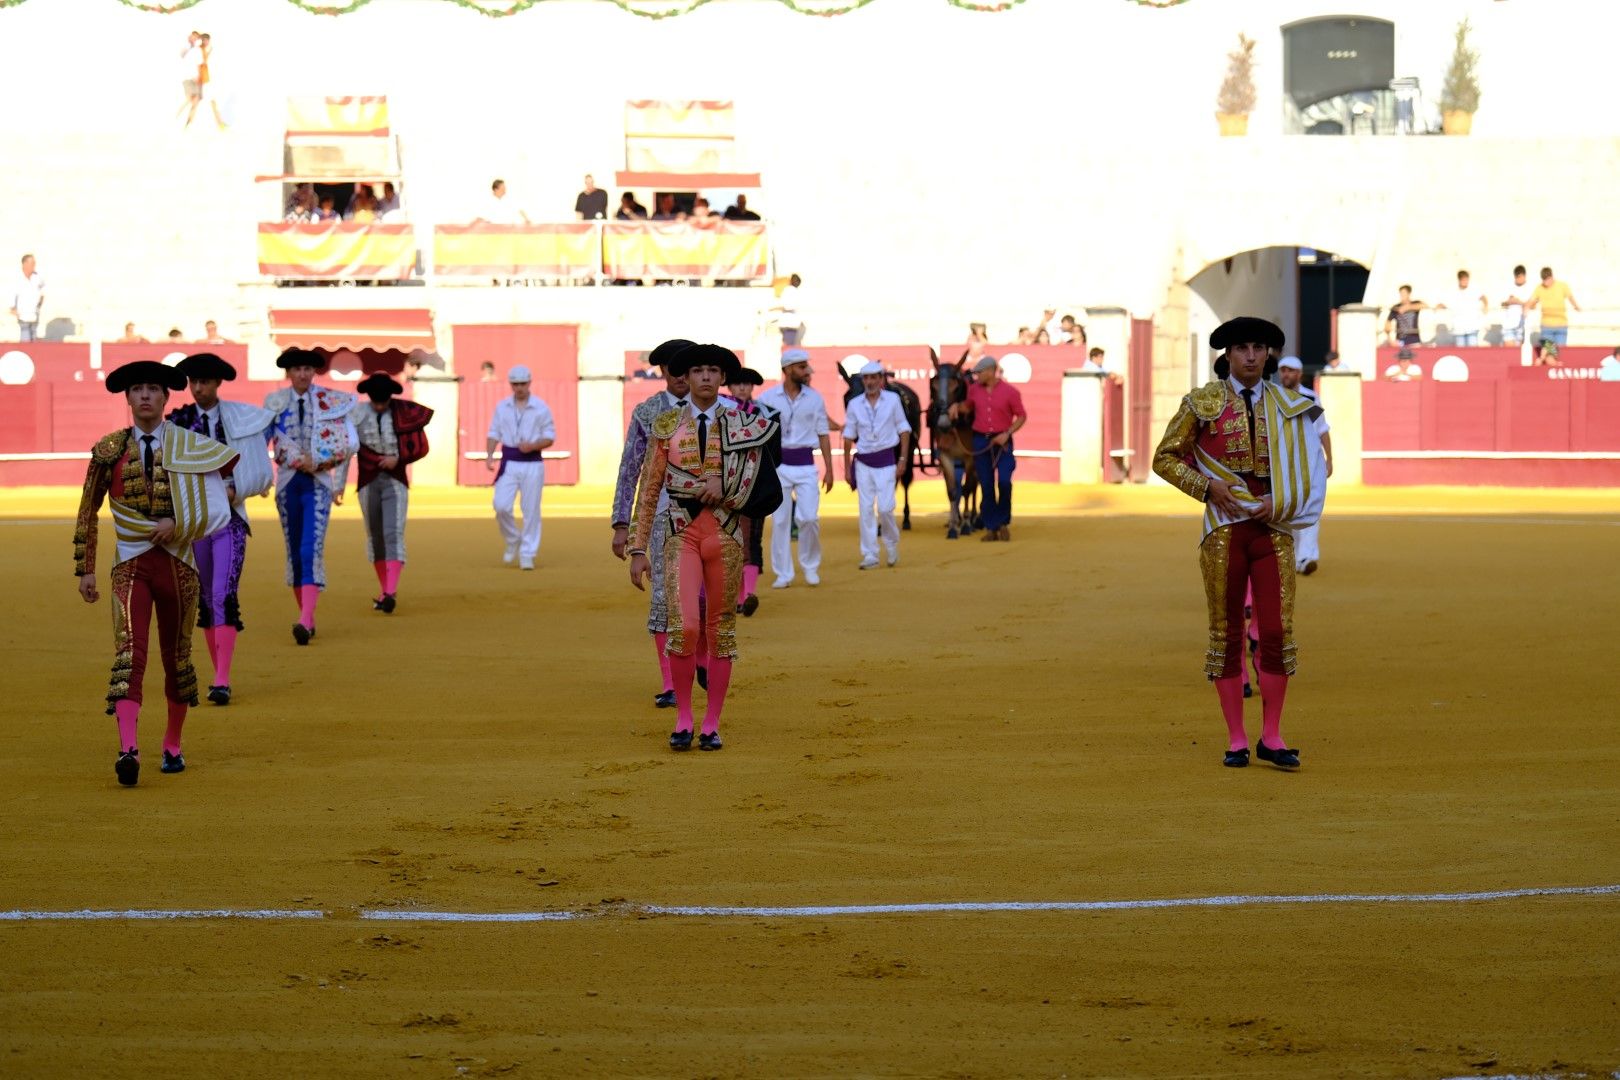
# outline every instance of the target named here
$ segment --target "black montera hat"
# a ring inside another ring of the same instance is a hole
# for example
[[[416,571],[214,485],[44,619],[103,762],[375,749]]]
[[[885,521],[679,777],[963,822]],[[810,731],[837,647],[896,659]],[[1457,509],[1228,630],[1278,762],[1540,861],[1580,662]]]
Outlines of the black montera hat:
[[[289,348],[281,354],[277,361],[277,366],[285,370],[298,366],[311,366],[318,372],[323,372],[327,369],[328,361],[321,353],[311,350],[299,348]]]
[[[188,379],[219,379],[223,381],[234,381],[237,375],[235,368],[216,354],[206,352],[189,355],[174,366]]]
[[[151,360],[141,360],[124,364],[107,375],[104,385],[109,393],[121,393],[136,385],[156,384],[170,391],[184,390],[187,386],[187,377],[176,368]]]
[[[1248,316],[1239,316],[1224,323],[1211,334],[1209,342],[1211,348],[1224,350],[1234,345],[1246,343],[1258,343],[1273,349],[1282,349],[1285,343],[1284,331],[1276,324],[1264,319]]]
[[[664,367],[674,355],[684,349],[691,347],[695,343],[685,339],[671,339],[662,343],[650,352],[647,359],[650,366]]]
[[[735,380],[742,370],[742,365],[735,353],[721,346],[713,344],[695,344],[681,350],[670,357],[665,366],[667,373],[676,376],[686,375],[695,366],[715,366],[722,369],[724,382],[729,383]]]
[[[390,396],[401,394],[404,387],[387,373],[378,371],[373,373],[357,384],[356,391],[369,397]]]

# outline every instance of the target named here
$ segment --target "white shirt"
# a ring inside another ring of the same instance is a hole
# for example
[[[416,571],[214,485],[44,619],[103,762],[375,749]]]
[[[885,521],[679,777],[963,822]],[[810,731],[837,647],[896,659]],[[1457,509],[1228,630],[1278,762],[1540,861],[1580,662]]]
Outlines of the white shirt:
[[[486,201],[478,216],[480,220],[499,225],[517,225],[523,222],[522,213],[515,203],[505,197],[496,197],[492,194]]]
[[[1319,413],[1314,422],[1315,428],[1319,436],[1327,434],[1332,430],[1323,411]],[[1320,410],[1320,402],[1316,392],[1301,385],[1295,391],[1318,404]]]
[[[23,276],[19,273],[13,294],[11,307],[16,309],[18,321],[28,323],[37,321],[44,292],[44,280],[37,270],[29,276]]]
[[[1422,375],[1422,368],[1414,362],[1404,372],[1400,364],[1394,364],[1385,369],[1384,376],[1394,381],[1410,381],[1415,377]]]
[[[531,395],[526,404],[520,408],[510,396],[498,404],[491,420],[488,437],[505,446],[516,447],[523,443],[530,443],[545,439],[555,439],[555,424],[549,407],[536,396]]]
[[[1480,333],[1483,322],[1483,293],[1475,288],[1458,289],[1455,302],[1451,304],[1448,314],[1452,333],[1456,335]]]
[[[866,394],[861,394],[848,404],[843,434],[844,439],[855,439],[857,451],[863,453],[877,452],[898,445],[901,434],[912,430],[905,416],[899,395],[889,390],[880,391],[875,406]]]
[[[1106,373],[1106,367],[1088,358],[1087,361],[1077,370],[1087,373]]]
[[[200,44],[189,44],[182,56],[182,81],[196,81],[199,77],[203,54]]]
[[[800,288],[790,285],[785,287],[779,299],[772,309],[779,312],[777,322],[779,328],[794,329],[803,329],[803,319],[799,311],[800,297]]]
[[[1503,310],[1503,320],[1504,328],[1511,330],[1519,327],[1524,322],[1524,309],[1522,303],[1506,304]],[[1530,299],[1536,285],[1528,279],[1522,284],[1509,283],[1502,295],[1504,301],[1511,297],[1524,301]]]
[[[812,386],[803,387],[796,398],[790,398],[782,384],[763,393],[756,399],[759,404],[776,412],[781,424],[781,444],[784,449],[814,448],[819,446],[821,437],[830,434],[830,422],[824,399]]]

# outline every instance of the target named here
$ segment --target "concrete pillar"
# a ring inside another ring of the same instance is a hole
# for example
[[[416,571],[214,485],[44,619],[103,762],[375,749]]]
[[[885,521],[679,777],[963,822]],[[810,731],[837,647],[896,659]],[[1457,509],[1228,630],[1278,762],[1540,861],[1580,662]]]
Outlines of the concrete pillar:
[[[412,483],[419,486],[454,486],[458,479],[458,456],[460,452],[459,426],[459,378],[441,376],[419,377],[410,386],[410,399],[434,410],[434,417],[428,426],[429,453],[411,466]]]
[[[1066,370],[1061,385],[1060,482],[1066,484],[1097,484],[1103,482],[1103,391],[1106,374]]]
[[[1337,309],[1337,350],[1345,366],[1370,378],[1377,378],[1377,350],[1381,329],[1381,309],[1373,305],[1359,304],[1348,304]]]
[[[1362,375],[1355,371],[1318,372],[1315,387],[1332,430],[1330,436],[1333,452],[1334,470],[1329,486],[1345,484],[1358,485],[1363,483],[1363,468]],[[1347,356],[1341,348],[1341,357]]]
[[[578,439],[579,483],[583,485],[612,485],[616,483],[619,461],[624,439],[624,340],[612,327],[598,327],[582,324],[579,329]]]

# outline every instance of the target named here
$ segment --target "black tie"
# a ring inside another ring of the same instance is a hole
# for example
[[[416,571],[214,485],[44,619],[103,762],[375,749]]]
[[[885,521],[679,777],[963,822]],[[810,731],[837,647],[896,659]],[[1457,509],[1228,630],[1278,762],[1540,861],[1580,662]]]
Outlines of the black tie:
[[[298,409],[298,421],[301,430],[305,422],[305,401],[300,397],[297,401]]]
[[[150,434],[146,434],[141,437],[144,444],[143,449],[143,465],[145,477],[149,483],[152,479],[154,468],[154,455],[153,444],[155,437]]]
[[[698,420],[698,438],[700,453],[700,459],[706,462],[707,448],[708,422],[707,415],[700,413]]]
[[[225,435],[223,427],[222,417],[216,417],[215,423],[216,431],[216,440],[222,443],[225,442]]]
[[[1256,436],[1255,423],[1255,415],[1253,403],[1254,387],[1243,389],[1242,394],[1247,412],[1247,419],[1251,459],[1256,453],[1255,440]]]

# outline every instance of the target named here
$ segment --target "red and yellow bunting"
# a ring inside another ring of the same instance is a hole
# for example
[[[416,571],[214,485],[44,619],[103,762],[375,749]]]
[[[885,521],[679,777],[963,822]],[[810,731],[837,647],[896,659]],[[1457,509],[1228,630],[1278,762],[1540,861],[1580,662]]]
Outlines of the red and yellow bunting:
[[[353,278],[382,280],[407,278],[414,271],[416,256],[414,229],[409,225],[336,223],[332,225],[267,223],[258,226],[258,269],[262,275],[280,278],[341,279]]]

